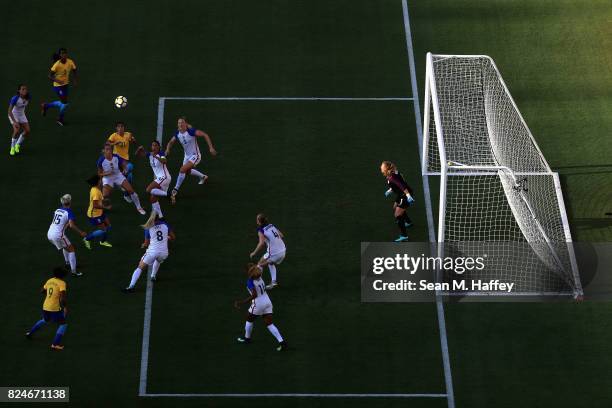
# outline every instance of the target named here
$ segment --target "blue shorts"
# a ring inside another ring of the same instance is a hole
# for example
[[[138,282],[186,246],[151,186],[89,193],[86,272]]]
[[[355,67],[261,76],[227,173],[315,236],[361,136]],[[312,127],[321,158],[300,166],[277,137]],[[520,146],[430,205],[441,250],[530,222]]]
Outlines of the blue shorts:
[[[61,323],[65,322],[65,318],[64,313],[62,310],[53,312],[54,311],[49,311],[43,310],[43,319],[47,322],[56,322]]]
[[[96,226],[100,225],[104,223],[106,219],[106,214],[102,214],[101,216],[95,217],[88,217],[90,225]]]
[[[69,86],[68,85],[65,85],[61,86],[54,86],[53,88],[56,94],[60,97],[67,97],[68,95],[68,90]]]

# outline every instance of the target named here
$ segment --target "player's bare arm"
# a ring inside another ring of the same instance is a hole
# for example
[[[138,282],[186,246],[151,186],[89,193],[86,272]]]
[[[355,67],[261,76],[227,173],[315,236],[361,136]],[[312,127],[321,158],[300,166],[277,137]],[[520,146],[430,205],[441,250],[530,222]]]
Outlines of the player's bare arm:
[[[257,245],[255,249],[250,253],[250,257],[252,258],[256,256],[256,254],[262,250],[264,248],[265,244],[265,238],[263,234],[264,233],[258,232],[258,236],[259,240]]]
[[[239,309],[241,305],[252,301],[253,300],[257,297],[257,292],[255,289],[251,289],[251,296],[241,300],[236,300],[234,303],[234,307],[238,309]]]
[[[78,227],[74,221],[72,220],[71,219],[68,223],[69,227],[79,234],[82,237],[84,237],[88,234],[86,233],[80,229]]]
[[[197,129],[195,133],[197,137],[203,137],[205,140],[209,148],[209,153],[210,151],[211,155],[216,156],[217,152],[214,147],[212,143],[212,141],[210,137],[207,133]]]
[[[17,123],[17,122],[14,117],[12,111],[14,105],[10,104],[9,103],[8,111],[8,115],[9,117],[13,123]]]
[[[165,156],[169,156],[171,149],[174,144],[176,140],[175,136],[174,138],[173,136],[168,143],[165,152]]]

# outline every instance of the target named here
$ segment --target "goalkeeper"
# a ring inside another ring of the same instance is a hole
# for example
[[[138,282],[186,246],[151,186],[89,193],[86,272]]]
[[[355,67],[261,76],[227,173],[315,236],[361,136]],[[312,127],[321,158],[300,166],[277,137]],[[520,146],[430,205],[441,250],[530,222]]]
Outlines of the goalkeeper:
[[[393,163],[388,161],[383,161],[380,168],[382,174],[386,177],[389,188],[385,193],[386,198],[394,193],[397,195],[393,206],[396,222],[400,231],[400,236],[394,242],[403,242],[408,240],[408,237],[406,229],[412,225],[412,222],[406,213],[406,209],[414,204],[415,200],[412,196],[412,190],[405,181]]]

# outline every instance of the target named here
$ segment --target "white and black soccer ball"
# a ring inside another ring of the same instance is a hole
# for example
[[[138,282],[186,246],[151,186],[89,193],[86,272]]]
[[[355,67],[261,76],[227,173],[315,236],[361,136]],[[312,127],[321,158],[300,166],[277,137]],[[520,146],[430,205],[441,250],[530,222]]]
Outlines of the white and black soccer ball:
[[[126,107],[128,102],[126,97],[122,96],[117,96],[114,102],[116,107],[121,109]]]

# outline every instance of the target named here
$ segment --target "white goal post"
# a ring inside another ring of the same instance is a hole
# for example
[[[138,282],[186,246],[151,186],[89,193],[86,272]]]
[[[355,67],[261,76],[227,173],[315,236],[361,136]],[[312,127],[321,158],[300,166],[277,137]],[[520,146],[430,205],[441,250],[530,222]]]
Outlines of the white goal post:
[[[486,253],[488,257],[487,268],[473,277],[487,279],[505,279],[516,283],[516,293],[531,295],[582,295],[582,289],[558,175],[549,166],[509,92],[493,60],[486,55],[439,55],[428,53],[426,69],[422,174],[440,177],[439,210],[437,240],[443,254],[478,256]]]

